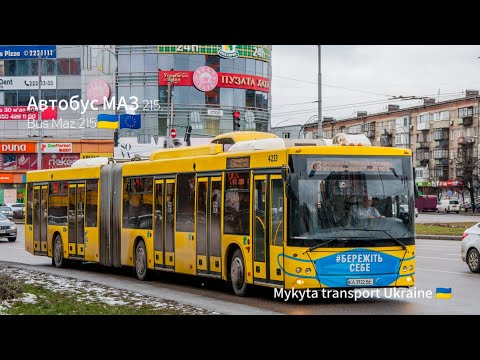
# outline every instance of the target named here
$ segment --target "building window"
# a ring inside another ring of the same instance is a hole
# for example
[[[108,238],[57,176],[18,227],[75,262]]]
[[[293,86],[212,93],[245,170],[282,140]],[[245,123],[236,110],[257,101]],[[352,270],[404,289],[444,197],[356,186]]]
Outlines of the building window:
[[[69,59],[67,58],[59,58],[61,59],[57,59],[57,75],[69,75]]]
[[[282,138],[284,138],[289,139],[290,137],[290,132],[282,132]]]
[[[467,107],[463,108],[459,108],[458,111],[458,116],[459,118],[472,117],[473,115],[473,107]]]

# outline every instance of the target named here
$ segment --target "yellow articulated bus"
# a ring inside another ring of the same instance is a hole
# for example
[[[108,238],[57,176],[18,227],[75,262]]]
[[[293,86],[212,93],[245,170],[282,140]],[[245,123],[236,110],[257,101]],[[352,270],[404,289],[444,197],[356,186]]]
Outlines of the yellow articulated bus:
[[[369,146],[368,139],[345,135],[340,140],[291,140],[279,138],[272,134],[252,132],[236,132],[217,136],[209,145],[157,150],[146,160],[115,163],[110,159],[81,160],[71,168],[27,172],[27,206],[25,232],[25,249],[33,254],[52,257],[52,264],[60,268],[70,261],[96,262],[106,266],[135,268],[137,277],[142,281],[155,270],[218,278],[230,282],[236,295],[243,296],[252,284],[287,289],[410,287],[414,285],[415,261],[413,169],[410,150]]]

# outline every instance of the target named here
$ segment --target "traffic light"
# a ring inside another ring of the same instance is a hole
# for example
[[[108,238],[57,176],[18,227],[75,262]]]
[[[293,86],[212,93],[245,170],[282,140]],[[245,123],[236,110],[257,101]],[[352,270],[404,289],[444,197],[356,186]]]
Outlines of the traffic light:
[[[238,110],[234,109],[233,112],[233,130],[235,131],[239,131],[240,129],[240,112]]]
[[[119,143],[119,135],[118,130],[115,130],[114,133],[114,147],[118,147]]]
[[[191,138],[190,140],[192,130],[192,126],[188,125],[185,133],[184,140],[187,144],[187,146],[191,146]]]

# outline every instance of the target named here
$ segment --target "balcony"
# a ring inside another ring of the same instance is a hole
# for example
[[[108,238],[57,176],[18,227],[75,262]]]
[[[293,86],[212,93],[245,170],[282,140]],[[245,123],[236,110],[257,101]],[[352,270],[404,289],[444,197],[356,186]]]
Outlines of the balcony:
[[[428,130],[430,129],[430,125],[428,121],[424,122],[417,122],[417,130]]]
[[[470,136],[466,136],[468,137],[460,137],[457,139],[457,143],[462,146],[466,146],[469,145],[474,144],[475,140],[475,138]]]
[[[433,158],[436,159],[447,159],[448,161],[449,155],[449,150],[444,148],[435,148],[433,151]]]
[[[416,158],[418,161],[425,162],[425,161],[428,162],[428,161],[431,157],[431,154],[429,150],[417,150],[416,154]]]
[[[429,142],[423,141],[425,142],[417,142],[417,149],[429,149],[430,145],[429,147]]]
[[[448,166],[435,166],[434,169],[434,175],[437,179],[441,181],[445,181],[448,180],[448,176],[449,172],[448,170]]]
[[[436,129],[433,133],[433,138],[435,141],[444,140],[448,140],[449,138],[449,129],[441,128],[443,129]]]
[[[465,116],[467,117],[459,118],[458,120],[458,124],[460,125],[467,126],[471,126],[473,122],[473,116]]]

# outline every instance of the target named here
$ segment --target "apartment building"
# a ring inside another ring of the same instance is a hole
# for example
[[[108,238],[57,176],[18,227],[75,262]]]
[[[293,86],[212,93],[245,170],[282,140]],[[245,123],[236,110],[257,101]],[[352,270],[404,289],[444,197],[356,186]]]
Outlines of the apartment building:
[[[478,136],[480,95],[478,90],[467,90],[464,97],[436,103],[435,99],[425,99],[421,105],[400,109],[398,105],[389,105],[387,111],[370,115],[365,112],[358,112],[356,117],[338,120],[331,118],[324,118],[323,125],[324,136],[329,139],[336,134],[342,132],[353,134],[364,133],[371,141],[373,145],[409,148],[413,151],[413,157],[416,173],[416,182],[419,189],[423,194],[437,194],[441,196],[452,197],[466,195],[461,179],[463,168],[462,158],[477,159],[479,144]],[[316,123],[305,127],[305,133],[311,132],[311,136],[315,137],[317,132]]]

